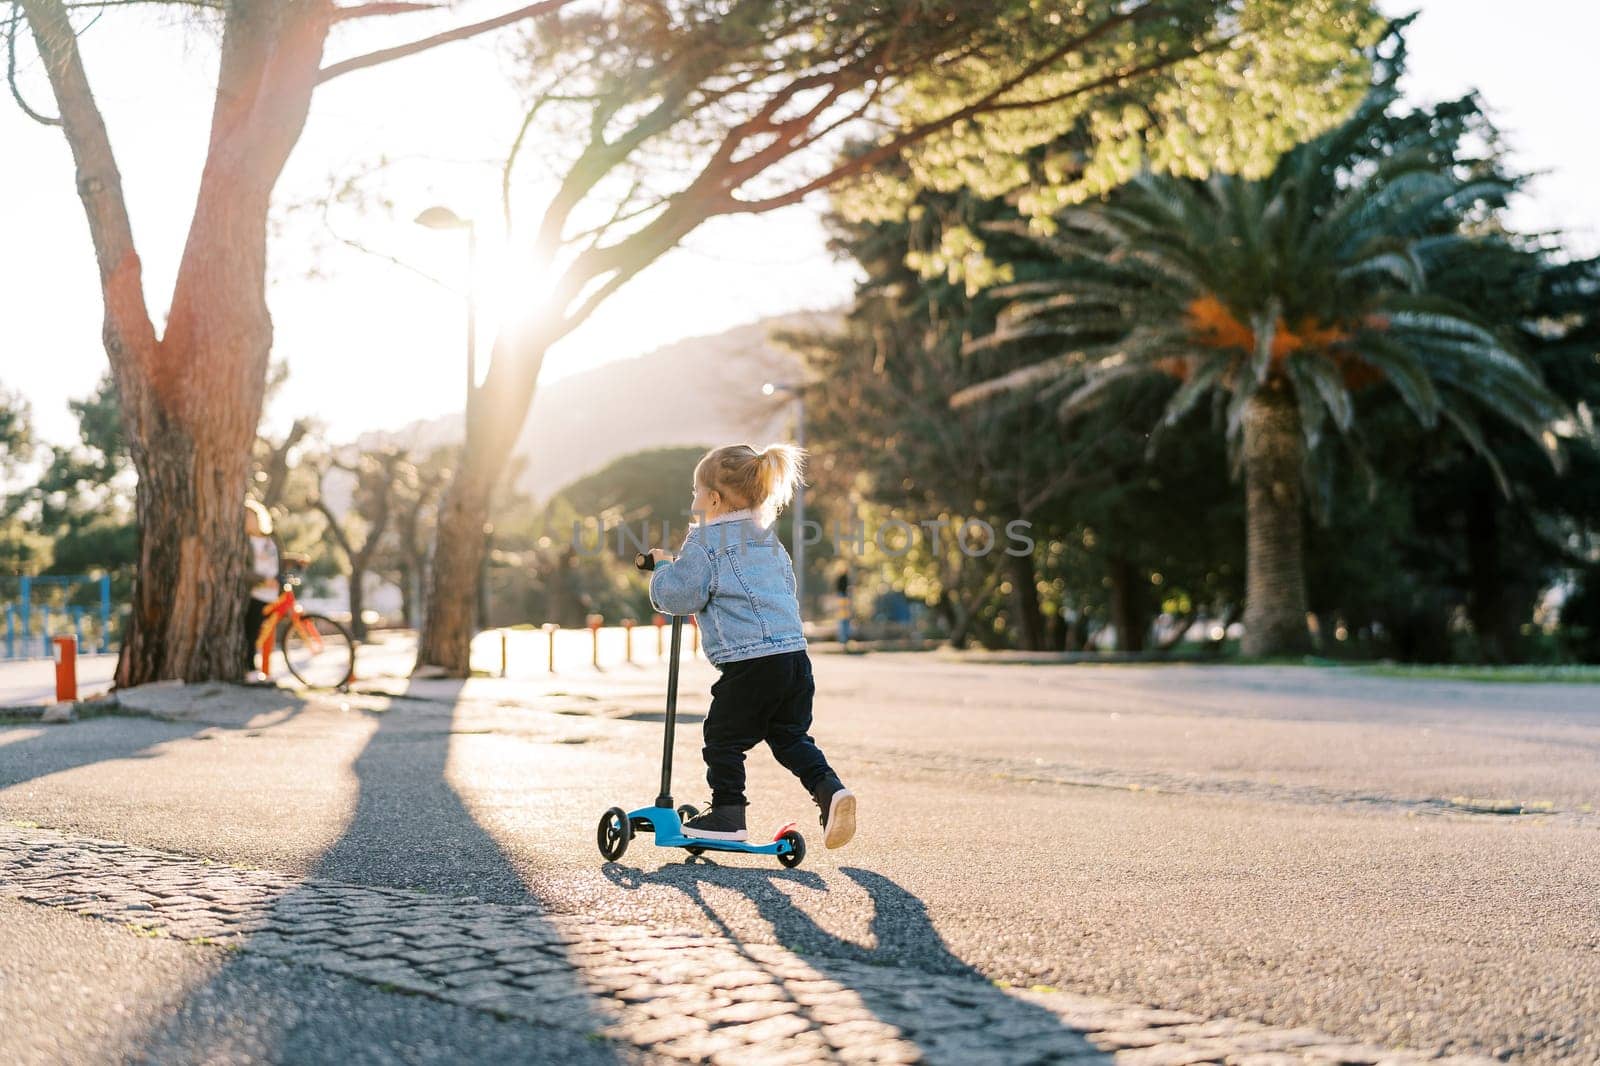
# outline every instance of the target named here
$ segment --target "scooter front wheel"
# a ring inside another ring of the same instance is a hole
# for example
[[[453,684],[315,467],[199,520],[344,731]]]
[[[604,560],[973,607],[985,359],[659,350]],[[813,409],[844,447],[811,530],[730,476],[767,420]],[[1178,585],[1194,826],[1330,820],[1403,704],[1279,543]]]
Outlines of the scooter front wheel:
[[[786,868],[793,868],[799,866],[806,854],[806,845],[803,837],[797,830],[788,830],[779,839],[788,842],[790,846],[789,850],[778,854],[779,863]]]
[[[601,854],[607,861],[616,861],[622,857],[632,836],[632,828],[627,813],[618,807],[612,807],[605,812],[599,822],[597,830],[597,843]]]

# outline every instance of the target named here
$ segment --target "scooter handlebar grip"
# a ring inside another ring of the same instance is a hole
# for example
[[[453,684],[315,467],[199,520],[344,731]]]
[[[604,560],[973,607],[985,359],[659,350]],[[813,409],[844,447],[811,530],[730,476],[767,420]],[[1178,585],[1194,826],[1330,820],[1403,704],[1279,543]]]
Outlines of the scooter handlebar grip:
[[[655,561],[653,556],[649,554],[641,552],[636,554],[635,561],[636,568],[642,571],[653,571],[655,568]]]

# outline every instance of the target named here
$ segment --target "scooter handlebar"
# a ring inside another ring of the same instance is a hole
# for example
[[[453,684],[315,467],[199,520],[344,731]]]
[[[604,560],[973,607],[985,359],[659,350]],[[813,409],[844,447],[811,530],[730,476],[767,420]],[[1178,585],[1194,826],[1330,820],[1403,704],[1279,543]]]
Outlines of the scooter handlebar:
[[[636,568],[642,571],[653,571],[655,568],[655,561],[653,555],[641,552],[636,554],[635,561]]]

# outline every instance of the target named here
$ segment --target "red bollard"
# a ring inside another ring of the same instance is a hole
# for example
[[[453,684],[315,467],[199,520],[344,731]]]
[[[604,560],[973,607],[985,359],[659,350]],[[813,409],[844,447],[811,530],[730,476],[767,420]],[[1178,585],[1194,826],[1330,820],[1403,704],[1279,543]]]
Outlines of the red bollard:
[[[658,660],[664,658],[664,653],[663,634],[666,623],[666,617],[658,613],[654,617],[653,623],[656,629],[657,635],[657,650]]]
[[[595,668],[599,668],[599,632],[603,622],[603,616],[599,614],[591,614],[587,616],[586,623],[592,634],[592,664]]]
[[[632,664],[633,660],[632,655],[632,630],[637,623],[633,618],[625,618],[622,622],[625,632],[625,659],[627,663]]]
[[[53,638],[57,702],[71,702],[77,700],[76,657],[76,638],[72,634]]]

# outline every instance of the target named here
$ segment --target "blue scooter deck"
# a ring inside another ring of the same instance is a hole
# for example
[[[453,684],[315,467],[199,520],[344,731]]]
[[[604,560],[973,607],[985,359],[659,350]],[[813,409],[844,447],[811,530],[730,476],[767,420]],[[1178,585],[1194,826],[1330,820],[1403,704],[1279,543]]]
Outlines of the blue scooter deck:
[[[681,820],[676,810],[659,807],[648,807],[629,812],[630,826],[638,819],[649,823],[658,847],[692,847],[706,850],[765,855],[785,855],[793,850],[790,841],[783,838],[783,833],[795,826],[791,823],[781,828],[773,840],[763,843],[710,839],[688,836],[683,833]]]

